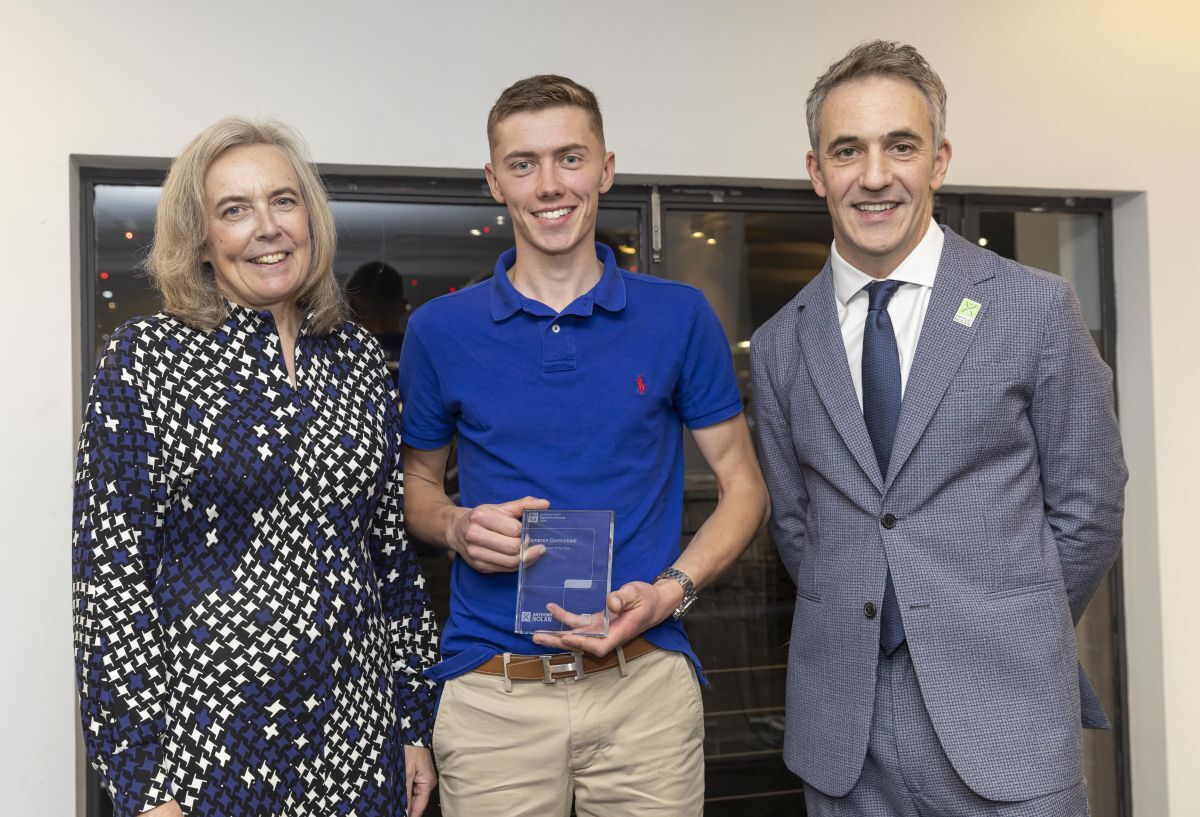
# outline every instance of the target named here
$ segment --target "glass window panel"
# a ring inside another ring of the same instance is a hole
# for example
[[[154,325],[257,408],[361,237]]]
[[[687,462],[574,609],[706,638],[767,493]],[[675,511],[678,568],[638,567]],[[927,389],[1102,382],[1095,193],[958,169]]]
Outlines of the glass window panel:
[[[777,554],[768,531],[758,534],[741,560],[710,589],[688,617],[688,631],[712,685],[704,691],[707,765],[706,815],[745,815],[751,807],[758,816],[796,814],[801,784],[782,762],[787,647],[794,604],[794,587]],[[773,315],[821,270],[828,254],[833,231],[827,213],[668,210],[664,218],[665,276],[702,288],[721,321],[732,350],[739,386],[751,423],[749,339],[755,329]],[[712,511],[717,499],[715,480],[689,435],[685,446],[684,546]]]
[[[98,355],[117,326],[133,317],[153,314],[159,311],[161,302],[157,291],[139,266],[149,248],[153,233],[154,218],[160,191],[159,186],[111,185],[95,185],[93,205],[95,262],[92,268],[95,272],[93,312],[96,324],[95,349]]]
[[[991,250],[1026,265],[1061,275],[1073,284],[1080,300],[1088,327],[1099,346],[1102,328],[1101,259],[1101,233],[1103,226],[1100,213],[1033,212],[1000,212],[983,210],[979,215],[980,233],[979,242]]]

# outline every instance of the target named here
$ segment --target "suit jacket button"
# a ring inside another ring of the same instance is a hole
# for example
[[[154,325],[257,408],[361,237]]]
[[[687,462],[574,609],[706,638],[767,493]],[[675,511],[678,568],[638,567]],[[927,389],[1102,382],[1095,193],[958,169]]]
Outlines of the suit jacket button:
[[[897,520],[895,516],[890,513],[886,513],[882,518],[881,522],[884,528],[889,530],[895,527]]]
[[[866,602],[863,607],[864,614],[867,619],[873,619],[877,612],[875,603],[870,602]]]

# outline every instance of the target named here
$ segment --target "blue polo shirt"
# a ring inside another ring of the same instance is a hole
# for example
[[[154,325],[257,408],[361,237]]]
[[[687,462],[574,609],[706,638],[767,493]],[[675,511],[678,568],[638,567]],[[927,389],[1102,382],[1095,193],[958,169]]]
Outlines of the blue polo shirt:
[[[399,370],[404,443],[419,450],[437,450],[458,437],[459,487],[464,508],[534,496],[562,509],[611,509],[615,512],[613,589],[633,580],[650,581],[679,556],[684,474],[683,427],[702,428],[736,416],[742,409],[728,342],[716,315],[698,288],[619,269],[611,249],[598,243],[595,251],[605,267],[599,283],[560,312],[518,293],[507,275],[516,260],[516,249],[501,254],[491,279],[428,302],[413,313],[406,330]],[[457,558],[451,575],[451,612],[441,640],[443,661],[428,673],[438,681],[456,677],[499,653],[538,654],[546,649],[513,632],[517,573],[482,574]],[[698,665],[681,624],[670,619],[643,634],[654,645],[686,654]]]

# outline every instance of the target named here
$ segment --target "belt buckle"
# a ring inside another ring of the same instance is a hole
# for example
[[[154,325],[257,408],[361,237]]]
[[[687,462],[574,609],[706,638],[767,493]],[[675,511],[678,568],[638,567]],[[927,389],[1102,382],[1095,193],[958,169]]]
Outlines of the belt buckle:
[[[572,653],[574,659],[568,663],[551,664],[551,659],[558,656],[544,655],[539,656],[543,670],[543,683],[552,684],[559,680],[566,680],[570,679],[570,673],[574,673],[575,679],[580,681],[587,676],[583,666],[583,658],[582,653]],[[557,676],[556,673],[566,673]]]

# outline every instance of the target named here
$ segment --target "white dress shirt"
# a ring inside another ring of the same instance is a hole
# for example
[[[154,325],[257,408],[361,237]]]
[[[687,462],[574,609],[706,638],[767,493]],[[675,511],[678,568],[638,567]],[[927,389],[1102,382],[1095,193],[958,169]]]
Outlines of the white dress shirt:
[[[887,308],[895,333],[900,361],[902,397],[905,389],[943,248],[944,234],[931,219],[928,230],[918,245],[887,278],[903,282],[890,299]],[[854,267],[841,257],[834,242],[831,252],[831,262],[839,321],[849,366],[860,408],[862,404],[862,344],[869,297],[865,287],[877,280]]]

